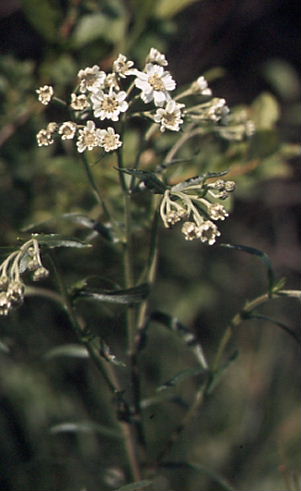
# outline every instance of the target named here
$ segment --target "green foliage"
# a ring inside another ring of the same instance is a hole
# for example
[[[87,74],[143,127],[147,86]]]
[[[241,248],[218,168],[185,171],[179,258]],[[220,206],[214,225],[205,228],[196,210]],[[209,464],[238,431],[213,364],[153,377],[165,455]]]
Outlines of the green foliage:
[[[278,468],[285,462],[289,491],[297,489],[294,476],[299,452],[298,432],[296,348],[301,336],[293,326],[298,316],[293,302],[301,296],[294,288],[294,273],[282,264],[294,257],[293,248],[285,252],[273,224],[279,216],[285,229],[285,193],[273,194],[277,207],[269,212],[263,198],[270,183],[292,178],[295,170],[289,162],[300,154],[300,146],[284,140],[282,122],[286,110],[290,124],[297,125],[295,100],[300,94],[300,82],[291,66],[280,60],[272,60],[263,66],[263,73],[277,97],[266,91],[250,103],[231,108],[229,125],[202,121],[199,125],[192,119],[179,133],[153,128],[143,141],[154,106],[138,120],[145,107],[137,95],[129,112],[128,129],[122,146],[123,162],[117,153],[91,153],[83,167],[69,140],[58,140],[52,147],[36,148],[36,133],[51,121],[77,120],[80,125],[86,122],[58,103],[46,110],[38,104],[35,90],[44,83],[54,84],[59,98],[64,100],[73,88],[78,69],[97,64],[106,72],[120,51],[141,65],[151,46],[170,53],[176,67],[177,55],[173,48],[186,7],[195,5],[194,0],[71,2],[23,0],[22,11],[40,40],[40,58],[21,60],[12,54],[0,59],[0,220],[2,235],[1,264],[31,236],[39,242],[43,258],[52,275],[38,284],[32,284],[28,255],[17,265],[26,285],[24,304],[0,321],[1,441],[0,486],[15,491],[22,489],[94,490],[185,489],[281,489],[284,480]],[[226,243],[207,248],[199,242],[185,242],[177,224],[170,230],[163,230],[157,206],[166,192],[171,192],[170,205],[181,202],[179,196],[203,198],[217,179],[236,180],[237,189],[224,208],[234,216],[221,225]],[[226,73],[220,67],[208,70],[206,76],[214,92]],[[241,114],[256,123],[256,133],[249,138],[241,137]],[[134,475],[130,454],[136,453],[142,476]],[[188,107],[201,103],[193,94],[184,99]],[[289,290],[276,276],[288,275]],[[95,181],[91,183],[86,171],[90,169]],[[130,203],[127,216],[123,210],[128,199]],[[121,132],[125,120],[115,126]],[[125,197],[120,184],[130,191]],[[122,89],[131,90],[122,79]],[[291,221],[288,234],[294,235]]]

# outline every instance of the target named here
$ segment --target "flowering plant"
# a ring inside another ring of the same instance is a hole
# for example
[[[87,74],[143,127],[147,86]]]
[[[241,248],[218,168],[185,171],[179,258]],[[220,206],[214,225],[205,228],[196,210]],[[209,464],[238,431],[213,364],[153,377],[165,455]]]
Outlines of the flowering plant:
[[[185,240],[212,246],[220,241],[221,232],[215,223],[225,220],[230,214],[235,182],[227,176],[227,170],[213,172],[209,169],[196,176],[184,174],[182,164],[190,160],[186,145],[195,139],[209,136],[229,142],[240,142],[253,136],[256,127],[245,110],[231,113],[225,100],[214,96],[205,77],[201,76],[187,87],[180,89],[169,70],[166,56],[153,47],[146,56],[144,66],[140,69],[122,53],[112,62],[112,72],[105,72],[97,65],[79,70],[75,87],[65,100],[57,97],[55,89],[47,84],[36,90],[40,102],[44,105],[59,103],[68,116],[60,121],[52,121],[36,135],[38,147],[56,146],[65,149],[82,160],[84,170],[97,205],[97,218],[73,216],[90,231],[84,240],[52,234],[35,233],[5,259],[0,267],[0,315],[6,316],[22,304],[25,295],[40,295],[56,301],[64,310],[81,346],[100,372],[111,395],[111,405],[127,459],[126,465],[109,471],[106,480],[125,485],[124,489],[141,489],[155,483],[159,470],[173,468],[167,458],[194,416],[213,391],[222,373],[236,356],[235,352],[227,357],[226,350],[234,329],[260,305],[269,299],[284,296],[299,296],[298,292],[283,289],[283,283],[275,281],[270,264],[266,256],[251,248],[235,246],[240,250],[257,255],[268,265],[269,285],[267,293],[245,304],[244,308],[232,320],[218,344],[216,357],[211,364],[194,333],[169,314],[151,309],[150,298],[155,281],[158,258],[158,236],[162,225],[168,229],[179,227]],[[184,378],[199,376],[200,380],[190,405],[180,423],[170,432],[161,448],[156,452],[150,451],[146,435],[148,430],[144,415],[145,408],[158,402],[155,395],[144,394],[142,378],[143,353],[152,323],[158,323],[177,334],[192,352],[195,363],[194,367],[175,375],[157,389],[160,393]],[[114,288],[104,288],[99,272],[68,286],[59,271],[52,250],[57,247],[94,247],[94,239],[100,237],[109,243],[123,258],[122,278]],[[118,356],[113,353],[101,332],[95,332],[81,311],[81,304],[90,302],[127,305],[126,317],[127,345]],[[94,172],[96,166],[108,164],[115,188],[112,193],[99,184]],[[33,287],[26,283],[26,274],[31,272],[33,281],[45,279],[48,275],[48,268],[57,281],[57,290]],[[132,127],[139,128],[140,139],[129,161],[125,157]],[[143,259],[135,247],[138,222],[146,241]],[[232,487],[218,477],[213,477],[225,489],[229,491]],[[47,270],[43,265],[41,256],[44,252],[49,265]],[[163,148],[156,144],[163,136],[167,138]],[[58,425],[53,431],[58,432],[66,427]],[[290,335],[299,342],[294,333],[288,329]]]

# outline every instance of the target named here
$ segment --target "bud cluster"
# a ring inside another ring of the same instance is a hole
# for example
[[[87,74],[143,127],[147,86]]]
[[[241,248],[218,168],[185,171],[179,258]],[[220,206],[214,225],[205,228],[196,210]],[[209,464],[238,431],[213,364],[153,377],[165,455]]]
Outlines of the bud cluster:
[[[235,188],[235,183],[232,181],[226,181],[219,179],[213,182],[206,183],[206,180],[198,179],[190,181],[187,185],[176,185],[165,191],[161,201],[160,212],[164,225],[168,228],[180,221],[185,220],[181,230],[186,240],[200,239],[202,242],[206,242],[210,245],[214,244],[220,233],[214,221],[223,220],[228,217],[228,213],[224,206],[216,201],[216,199],[226,199]]]
[[[21,246],[18,250],[10,254],[3,262],[0,266],[0,316],[6,316],[12,309],[16,308],[22,304],[24,299],[25,285],[21,277],[22,274],[26,271],[31,271],[33,281],[39,281],[47,277],[49,273],[47,269],[42,264],[40,254],[39,245],[36,239],[32,238]]]

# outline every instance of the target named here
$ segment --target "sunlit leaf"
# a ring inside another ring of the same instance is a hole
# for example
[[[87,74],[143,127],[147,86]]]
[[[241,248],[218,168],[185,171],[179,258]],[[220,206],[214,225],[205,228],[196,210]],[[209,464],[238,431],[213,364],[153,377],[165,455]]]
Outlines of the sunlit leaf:
[[[118,17],[108,16],[102,13],[87,14],[81,18],[74,31],[72,38],[73,45],[76,47],[81,47],[100,38],[113,42],[117,42],[123,36],[125,23],[123,16]]]
[[[64,344],[66,345],[61,345],[54,348],[53,348],[46,353],[44,354],[44,358],[48,360],[59,357],[64,357],[85,358],[89,358],[89,354],[87,350],[84,346],[77,344]]]
[[[279,118],[280,114],[279,104],[276,99],[272,94],[268,93],[263,93],[258,96],[252,105],[252,118],[255,123],[257,129],[272,129]]]
[[[67,237],[57,234],[40,234],[32,234],[32,238],[36,239],[40,245],[44,245],[50,248],[63,247],[76,248],[80,248],[91,247],[91,244],[87,243],[76,238],[71,237]]]
[[[149,293],[149,285],[145,283],[128,289],[118,290],[103,290],[99,289],[95,290],[85,289],[76,291],[74,295],[74,299],[80,298],[84,298],[88,300],[93,300],[101,302],[106,302],[120,304],[128,304],[128,305],[142,302],[146,299]]]
[[[88,421],[84,421],[82,422],[66,422],[55,425],[51,427],[49,431],[53,434],[57,434],[67,432],[75,433],[80,432],[88,433],[91,432],[95,432],[105,436],[120,439],[120,434],[116,431],[100,424]]]

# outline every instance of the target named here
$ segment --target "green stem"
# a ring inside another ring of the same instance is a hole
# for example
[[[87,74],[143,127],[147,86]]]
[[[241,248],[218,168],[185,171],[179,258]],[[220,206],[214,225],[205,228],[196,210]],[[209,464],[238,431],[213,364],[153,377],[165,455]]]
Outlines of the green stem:
[[[85,333],[85,326],[82,320],[77,316],[71,303],[69,297],[66,287],[54,261],[54,260],[51,256],[50,258],[60,292],[60,295],[51,296],[51,298],[56,300],[61,299],[61,303],[69,318],[71,324],[78,338],[87,349],[93,362],[103,377],[109,388],[113,394],[121,393],[122,389],[117,378],[114,368],[102,358],[97,347],[93,342],[93,338]],[[136,454],[135,437],[130,423],[118,420],[118,422],[123,438],[126,453],[128,460],[132,478],[137,481],[141,480],[141,474],[138,459]]]
[[[110,213],[107,205],[102,197],[90,165],[85,154],[82,154],[82,163],[83,161],[85,171],[97,202],[100,206],[109,219],[111,218],[111,214]]]

